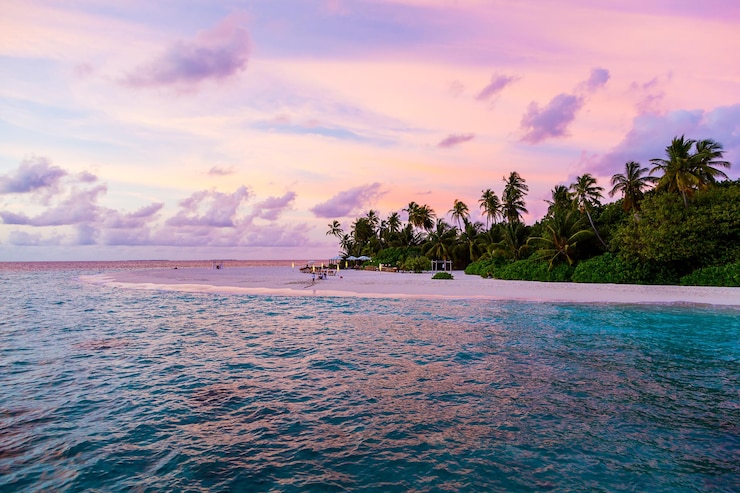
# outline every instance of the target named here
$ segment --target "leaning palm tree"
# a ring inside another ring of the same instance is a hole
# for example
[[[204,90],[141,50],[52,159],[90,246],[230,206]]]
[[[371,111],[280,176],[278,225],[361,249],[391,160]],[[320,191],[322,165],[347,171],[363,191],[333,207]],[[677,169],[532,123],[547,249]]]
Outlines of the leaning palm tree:
[[[525,206],[524,197],[528,189],[524,179],[515,171],[510,173],[509,178],[504,177],[505,186],[502,196],[502,207],[503,215],[506,217],[509,224],[521,222],[521,215],[528,212]]]
[[[457,223],[459,229],[462,229],[462,225],[463,221],[467,222],[469,219],[469,210],[467,205],[461,201],[455,199],[452,209],[448,211],[451,215],[451,216]]]
[[[665,148],[667,159],[661,158],[655,158],[650,160],[654,166],[650,173],[662,172],[663,176],[659,178],[655,189],[681,193],[685,207],[689,207],[687,197],[692,194],[694,189],[699,187],[701,180],[696,171],[696,159],[691,153],[691,149],[696,141],[682,136],[673,139],[670,145]]]
[[[487,230],[494,221],[501,216],[501,211],[502,205],[497,195],[490,189],[486,189],[482,194],[479,200],[479,204],[486,218],[486,228]]]
[[[600,200],[604,189],[596,184],[597,180],[591,175],[587,173],[576,178],[576,182],[570,185],[570,189],[572,196],[574,206],[587,216],[590,224],[596,236],[605,248],[606,244],[600,236],[591,216],[590,211],[592,207],[600,205]]]
[[[625,164],[625,174],[618,173],[612,176],[611,183],[613,187],[609,193],[610,197],[615,195],[617,192],[621,192],[623,197],[622,205],[625,212],[631,210],[640,211],[640,203],[644,197],[644,190],[657,181],[657,178],[649,175],[649,169],[640,167],[640,164],[634,161],[630,161]]]

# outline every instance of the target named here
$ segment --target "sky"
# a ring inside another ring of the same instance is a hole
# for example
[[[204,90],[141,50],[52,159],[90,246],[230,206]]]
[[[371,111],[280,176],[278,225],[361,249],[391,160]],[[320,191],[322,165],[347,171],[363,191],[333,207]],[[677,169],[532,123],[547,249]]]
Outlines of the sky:
[[[516,170],[528,183],[526,223],[542,218],[553,188],[590,172],[608,192],[610,178],[632,160],[650,168],[650,159],[662,157],[673,136],[716,140],[724,146],[731,179],[740,177],[740,6],[736,0],[690,0],[255,0],[0,0],[0,261],[168,259],[328,259],[340,252],[336,239],[325,234],[335,218],[347,232],[356,218],[373,208],[383,218],[413,202],[427,204],[446,220],[455,199],[467,203],[473,220],[482,220],[478,201],[485,188],[501,194],[504,177]]]

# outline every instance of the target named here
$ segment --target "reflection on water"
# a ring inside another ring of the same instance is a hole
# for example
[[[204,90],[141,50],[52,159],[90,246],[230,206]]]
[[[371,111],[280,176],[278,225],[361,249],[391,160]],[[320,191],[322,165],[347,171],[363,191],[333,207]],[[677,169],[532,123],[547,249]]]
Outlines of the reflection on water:
[[[76,283],[77,270],[1,273],[3,315],[0,324],[0,490],[127,491],[131,490],[246,491],[366,490],[371,491],[518,491],[542,490],[675,491],[732,490],[740,481],[740,404],[740,313],[734,309],[562,305],[514,302],[255,297],[118,290]]]

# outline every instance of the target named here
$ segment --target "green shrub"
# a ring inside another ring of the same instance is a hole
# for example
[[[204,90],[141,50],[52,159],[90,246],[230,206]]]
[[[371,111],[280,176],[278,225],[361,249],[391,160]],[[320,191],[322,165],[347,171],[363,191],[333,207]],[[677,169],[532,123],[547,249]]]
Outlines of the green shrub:
[[[494,271],[493,276],[499,279],[558,282],[569,281],[574,269],[565,263],[557,265],[550,270],[548,262],[540,260],[526,259],[504,265]]]
[[[571,278],[573,282],[593,283],[638,284],[676,284],[678,280],[676,272],[669,264],[653,261],[627,260],[622,257],[609,253],[604,254],[581,262],[576,266]]]
[[[627,268],[624,262],[614,255],[610,253],[606,253],[581,262],[577,265],[572,276],[572,281],[583,283],[627,283],[628,276],[626,272]]]
[[[431,270],[431,260],[424,256],[419,256],[406,259],[402,266],[402,269],[408,271],[412,271],[416,273],[420,273],[426,270],[426,271]]]
[[[470,263],[465,269],[465,274],[472,275],[478,275],[485,277],[493,276],[496,269],[503,265],[510,263],[510,261],[501,257],[495,257],[491,259],[480,260]]]
[[[450,280],[454,279],[454,276],[448,272],[438,272],[431,278],[434,279],[445,279]]]
[[[740,287],[740,262],[721,266],[714,266],[702,268],[694,271],[680,279],[680,284],[686,286],[712,286],[735,287]]]

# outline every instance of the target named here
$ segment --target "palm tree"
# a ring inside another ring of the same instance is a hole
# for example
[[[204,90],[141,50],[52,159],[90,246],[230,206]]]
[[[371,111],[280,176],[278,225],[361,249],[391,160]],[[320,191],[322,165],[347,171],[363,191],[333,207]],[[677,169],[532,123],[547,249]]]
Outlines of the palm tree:
[[[524,197],[528,189],[524,179],[515,171],[510,173],[509,178],[504,178],[505,185],[502,197],[502,209],[503,213],[510,225],[516,222],[521,222],[521,215],[528,212],[525,206]]]
[[[550,270],[558,261],[566,260],[570,266],[575,263],[577,252],[577,245],[579,241],[592,237],[593,233],[584,225],[583,217],[574,210],[560,209],[555,209],[552,214],[542,225],[544,229],[541,236],[528,238],[527,243],[539,247],[536,253],[537,257],[548,260]]]
[[[405,210],[408,212],[408,221],[415,227],[429,231],[434,227],[434,220],[436,216],[433,210],[427,205],[419,205],[415,202],[411,201]]]
[[[452,246],[454,245],[457,238],[457,230],[448,224],[442,219],[437,219],[435,227],[427,236],[427,240],[422,249],[423,253],[429,257],[444,260],[448,260]]]
[[[470,261],[474,261],[479,258],[482,247],[484,243],[480,237],[483,228],[483,224],[479,222],[471,222],[466,220],[463,228],[460,232],[458,239],[458,246],[465,248],[467,257]]]
[[[623,196],[623,201],[622,205],[625,212],[633,209],[640,211],[640,203],[644,197],[644,190],[652,184],[656,182],[657,178],[646,174],[650,170],[647,168],[641,168],[639,163],[634,161],[630,161],[625,164],[625,174],[618,173],[612,176],[611,183],[613,187],[609,193],[610,196],[614,196],[617,192],[621,192]]]
[[[500,242],[490,245],[488,249],[491,256],[499,255],[510,258],[514,260],[519,260],[525,257],[528,251],[528,245],[526,244],[527,228],[522,222],[506,223],[502,228],[503,238]]]
[[[654,166],[650,173],[658,171],[664,172],[658,181],[656,189],[671,192],[677,191],[682,195],[685,207],[688,207],[688,203],[687,196],[691,195],[694,189],[699,187],[702,179],[697,175],[695,163],[696,158],[692,156],[690,152],[692,147],[696,141],[682,136],[673,139],[670,145],[665,148],[667,159],[655,158],[650,160]]]
[[[366,217],[368,221],[373,227],[376,230],[379,224],[380,218],[376,212],[377,211],[375,211],[371,209],[367,212]]]
[[[463,221],[467,222],[469,218],[469,210],[467,205],[461,201],[455,199],[453,206],[448,212],[451,213],[451,217],[456,221],[459,229],[462,229],[462,223]]]
[[[360,253],[355,251],[356,244],[352,236],[348,234],[343,234],[340,240],[340,246],[342,249],[345,257],[352,255],[355,253]]]
[[[701,187],[716,183],[716,177],[729,178],[726,174],[720,170],[716,169],[716,165],[729,169],[731,165],[728,161],[722,160],[723,154],[723,146],[715,141],[708,139],[696,141],[695,146],[696,152],[695,154],[697,173],[701,181]]]
[[[572,196],[574,206],[579,209],[581,213],[585,213],[594,232],[601,243],[606,247],[606,244],[600,236],[591,216],[590,211],[592,207],[600,205],[600,200],[604,189],[596,184],[597,180],[591,175],[587,173],[576,178],[576,182],[570,185],[570,189]]]
[[[557,185],[551,190],[552,201],[545,201],[549,204],[548,211],[548,216],[552,215],[555,210],[564,210],[570,208],[572,203],[572,199],[567,187],[563,185]]]
[[[398,233],[399,242],[400,246],[405,246],[410,247],[419,245],[421,242],[420,234],[415,231],[413,226],[410,222]]]
[[[370,240],[375,237],[375,229],[373,226],[371,221],[366,217],[360,217],[353,223],[353,235],[355,243],[359,246],[360,252]]]
[[[479,200],[480,207],[483,211],[486,218],[486,228],[487,230],[490,226],[497,218],[501,216],[502,206],[497,195],[490,189],[483,191],[480,199]]]
[[[387,220],[387,224],[389,233],[394,234],[399,233],[401,226],[401,221],[400,216],[397,212],[393,212],[389,214]]]
[[[342,238],[343,228],[342,230],[341,225],[338,220],[333,220],[333,222],[332,223],[328,225],[329,229],[326,233],[326,235],[331,235],[336,237],[340,239]]]

